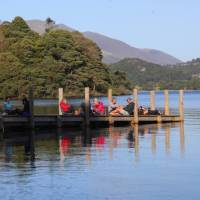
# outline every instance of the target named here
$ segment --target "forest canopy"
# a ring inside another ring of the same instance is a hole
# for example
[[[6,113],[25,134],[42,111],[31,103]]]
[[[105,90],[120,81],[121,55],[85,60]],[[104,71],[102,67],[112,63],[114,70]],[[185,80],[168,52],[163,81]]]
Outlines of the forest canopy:
[[[63,87],[67,95],[72,96],[78,96],[82,95],[84,87],[90,87],[93,94],[97,95],[99,94],[106,93],[108,87],[112,87],[116,94],[125,94],[130,88],[130,83],[127,81],[125,73],[117,71],[111,71],[110,68],[103,64],[101,51],[97,45],[90,40],[85,38],[80,32],[71,32],[64,30],[55,30],[48,28],[45,34],[41,35],[31,30],[24,20],[20,17],[16,17],[12,22],[3,22],[0,26],[0,98],[7,96],[18,97],[27,92],[30,86],[33,86],[35,97],[42,98],[51,97],[56,97],[58,88]]]

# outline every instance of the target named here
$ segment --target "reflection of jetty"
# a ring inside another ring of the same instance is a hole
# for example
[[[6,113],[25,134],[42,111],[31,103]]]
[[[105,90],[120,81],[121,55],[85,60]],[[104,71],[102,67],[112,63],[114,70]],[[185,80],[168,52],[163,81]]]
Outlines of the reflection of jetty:
[[[60,127],[64,126],[99,125],[103,125],[108,124],[106,125],[126,124],[124,123],[133,124],[156,123],[176,122],[180,122],[184,120],[184,115],[183,94],[183,90],[179,90],[179,115],[172,115],[169,110],[169,97],[167,89],[164,92],[165,101],[164,106],[164,114],[160,115],[138,115],[138,90],[134,88],[133,95],[135,102],[135,107],[133,112],[133,116],[114,116],[116,117],[110,116],[90,116],[89,111],[90,101],[89,88],[85,88],[85,104],[84,102],[85,110],[85,116],[65,116],[61,114],[60,109],[58,115],[34,115],[33,96],[30,90],[30,107],[31,113],[30,117],[8,116],[2,116],[0,119],[0,124],[3,131],[8,127],[32,127],[30,128],[45,126],[55,126]],[[150,95],[150,106],[151,110],[155,110],[155,92],[151,90]],[[112,98],[112,91],[110,88],[108,91],[108,107],[110,106]],[[63,90],[61,87],[59,90],[59,103],[63,96]]]
[[[83,130],[77,129],[58,129],[47,131],[48,130],[36,132],[34,130],[22,135],[21,132],[13,132],[5,137],[3,141],[0,141],[1,148],[0,153],[0,159],[13,160],[20,159],[24,156],[30,156],[32,162],[35,158],[35,151],[40,154],[44,153],[45,158],[49,157],[48,153],[52,155],[58,156],[58,150],[60,154],[60,165],[62,168],[69,167],[69,162],[73,159],[68,159],[73,156],[79,158],[83,155],[88,162],[88,164],[92,164],[94,154],[103,150],[105,154],[109,153],[110,160],[118,158],[118,152],[114,149],[121,148],[128,148],[136,162],[146,158],[146,156],[151,154],[145,154],[151,150],[153,156],[154,155],[159,152],[160,155],[165,146],[165,154],[168,155],[179,152],[181,156],[183,156],[186,148],[185,144],[184,123],[168,123],[164,124],[147,124],[139,126],[135,125],[132,127],[113,127],[98,129],[98,130],[87,127]],[[22,150],[17,151],[18,146],[24,146],[24,154]],[[172,133],[178,133],[172,135],[176,137],[176,140],[171,140]],[[163,140],[159,140],[161,136]],[[16,156],[12,156],[14,152]],[[65,163],[65,159],[69,160]]]

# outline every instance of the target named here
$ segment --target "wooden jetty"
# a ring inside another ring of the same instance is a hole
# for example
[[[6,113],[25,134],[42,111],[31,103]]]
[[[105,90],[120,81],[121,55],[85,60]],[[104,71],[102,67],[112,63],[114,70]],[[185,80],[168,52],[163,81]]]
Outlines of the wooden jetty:
[[[160,115],[138,115],[138,90],[136,89],[133,90],[133,95],[135,102],[135,107],[133,113],[135,114],[132,116],[114,116],[116,117],[110,116],[92,116],[89,114],[90,98],[90,92],[88,86],[85,90],[85,116],[67,116],[63,115],[58,104],[59,109],[59,113],[56,115],[34,115],[33,96],[32,90],[29,91],[30,109],[31,112],[30,117],[11,116],[9,115],[4,116],[0,116],[0,127],[3,132],[10,127],[27,127],[32,128],[46,126],[53,126],[57,127],[70,126],[81,126],[100,125],[105,124],[109,125],[124,124],[124,123],[129,124],[160,123],[173,122],[180,122],[184,121],[184,104],[183,99],[184,91],[182,90],[179,91],[179,114],[175,115],[171,114],[169,108],[169,93],[166,89],[164,92],[165,101],[164,108],[164,114]],[[150,90],[150,107],[153,111],[155,108],[155,92]],[[108,108],[111,104],[112,96],[112,89],[108,89]],[[59,87],[58,93],[59,103],[63,97],[63,89]]]

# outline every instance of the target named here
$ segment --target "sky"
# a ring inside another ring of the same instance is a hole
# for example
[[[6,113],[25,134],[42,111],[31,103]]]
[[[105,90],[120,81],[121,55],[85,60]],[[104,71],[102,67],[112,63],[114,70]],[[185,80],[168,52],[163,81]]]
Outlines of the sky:
[[[200,57],[200,28],[199,24],[200,20],[200,14],[199,10],[200,6],[200,0],[0,0],[0,20],[11,20],[16,16],[20,16],[27,20],[28,19],[39,19],[44,20],[48,17],[50,17],[56,21],[56,23],[62,23],[83,32],[86,31],[91,31],[100,33],[116,39],[118,39],[138,48],[151,48],[160,50],[168,53],[184,61],[190,60],[194,58]]]

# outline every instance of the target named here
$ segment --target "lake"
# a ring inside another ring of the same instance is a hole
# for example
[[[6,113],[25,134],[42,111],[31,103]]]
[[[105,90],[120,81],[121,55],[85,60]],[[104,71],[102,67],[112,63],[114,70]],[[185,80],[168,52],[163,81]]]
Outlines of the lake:
[[[199,157],[200,147],[200,92],[187,92],[185,95],[185,123],[178,123],[157,125],[146,125],[131,127],[114,127],[98,129],[88,129],[84,130],[76,129],[57,129],[36,130],[32,133],[24,132],[12,132],[5,135],[5,139],[0,142],[0,199],[9,200],[24,200],[29,199],[33,200],[40,199],[45,200],[76,199],[74,200],[86,199],[90,200],[97,199],[112,199],[119,200],[124,199],[151,200],[178,200],[199,199],[200,193],[199,189],[200,179],[200,161]],[[37,113],[57,113],[57,100],[51,100],[47,101],[41,100],[36,100],[35,103]],[[171,112],[177,113],[178,103],[178,93],[173,91],[170,95],[170,104]],[[149,95],[145,92],[139,95],[139,104],[149,106]],[[156,98],[156,106],[162,108],[164,104],[164,98],[162,93],[157,93]],[[127,96],[117,97],[120,103],[125,102]],[[71,100],[73,104],[77,105],[81,100]],[[107,99],[102,97],[101,100],[106,103]]]

